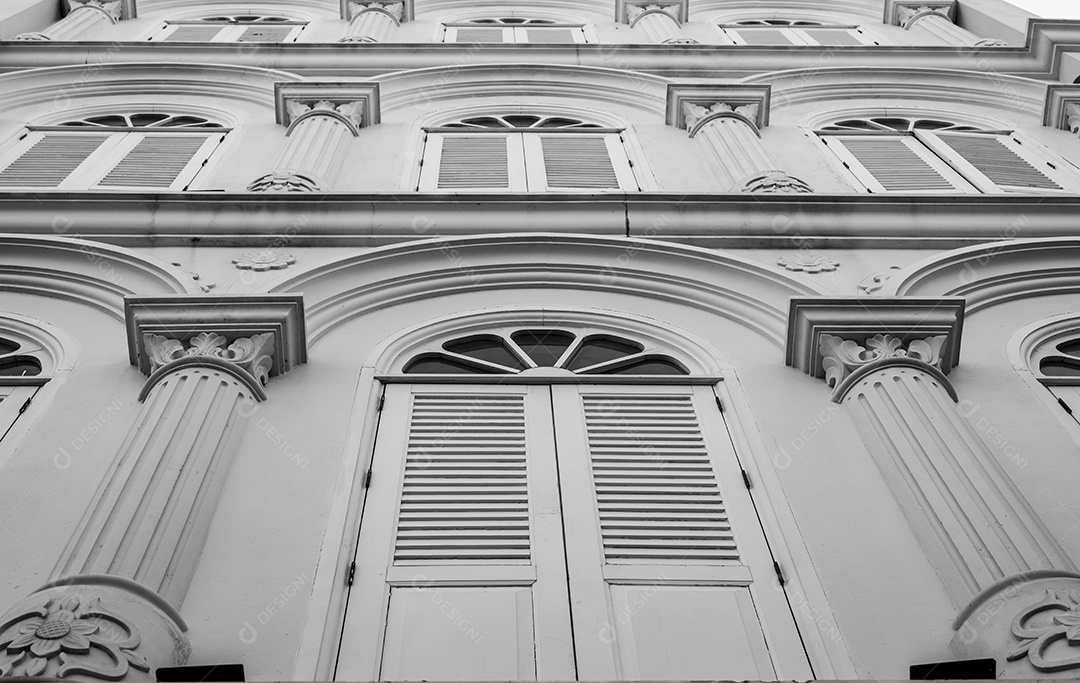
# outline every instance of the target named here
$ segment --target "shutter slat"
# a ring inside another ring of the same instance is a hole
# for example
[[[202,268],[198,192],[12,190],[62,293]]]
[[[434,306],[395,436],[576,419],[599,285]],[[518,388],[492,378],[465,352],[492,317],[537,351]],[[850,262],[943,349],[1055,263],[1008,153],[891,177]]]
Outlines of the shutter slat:
[[[208,25],[181,25],[163,39],[166,42],[208,42],[215,38],[222,29],[222,26]]]
[[[56,187],[63,181],[110,137],[108,134],[89,134],[47,133],[30,147],[0,173],[0,187]]]
[[[569,28],[551,28],[532,27],[524,29],[528,43],[575,43],[574,34],[577,29]]]
[[[654,405],[676,408],[668,411],[654,410],[650,421],[643,418],[633,425],[624,425],[620,434],[617,428],[624,406],[648,416],[651,399],[621,395],[588,395],[582,396],[596,499],[606,560],[644,562],[670,561],[715,562],[736,562],[739,558],[735,541],[691,398],[687,396],[657,398]],[[674,432],[680,441],[676,462],[671,462],[663,440]],[[595,450],[597,440],[615,445],[621,454]]]
[[[260,26],[248,26],[238,38],[236,42],[257,42],[280,43],[286,39],[295,27],[290,25],[280,26],[272,26],[260,25]]]
[[[571,189],[575,188],[590,189],[619,189],[619,183],[605,140],[601,137],[588,137],[576,135],[542,136],[541,141],[547,184],[551,188]]]
[[[443,140],[438,179],[438,188],[443,189],[466,188],[509,188],[509,166],[506,138],[500,135],[472,136],[447,135]]]
[[[207,140],[207,136],[186,135],[157,135],[147,134],[97,185],[103,187],[140,187],[168,189]]]
[[[840,142],[887,191],[946,191],[954,188],[953,184],[925,160],[921,158],[909,147],[903,137],[889,137],[859,138],[844,136],[837,136],[832,139]]]
[[[500,43],[504,42],[503,34],[503,29],[499,28],[471,28],[461,27],[456,29],[456,35],[455,42],[460,43]]]
[[[1002,187],[1013,187],[1058,190],[1064,189],[1045,174],[1011,149],[999,137],[986,135],[961,135],[938,132],[937,137],[943,140],[956,152],[993,182]]]
[[[394,553],[395,562],[441,564],[527,562],[530,558],[530,531],[526,458],[524,398],[519,396],[431,395],[414,395]],[[492,410],[499,410],[501,426],[493,427],[487,417]],[[477,445],[486,450],[476,452]]]

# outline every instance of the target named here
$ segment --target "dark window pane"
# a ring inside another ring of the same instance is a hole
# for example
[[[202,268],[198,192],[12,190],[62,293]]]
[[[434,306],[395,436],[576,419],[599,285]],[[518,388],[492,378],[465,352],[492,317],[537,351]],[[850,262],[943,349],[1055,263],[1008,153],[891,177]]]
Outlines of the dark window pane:
[[[35,359],[28,357],[15,357],[0,362],[0,376],[35,376],[40,374],[41,370],[40,363]]]
[[[404,368],[405,374],[494,374],[491,370],[470,365],[454,359],[438,356],[430,355],[413,359]]]
[[[653,357],[639,360],[604,372],[603,374],[657,375],[687,375],[688,371],[672,359],[661,357]]]
[[[0,355],[5,355],[13,353],[19,349],[20,345],[13,341],[5,339],[0,339]]]
[[[1080,340],[1071,340],[1058,345],[1057,348],[1061,353],[1076,356],[1080,356]]]
[[[511,126],[517,128],[528,128],[534,125],[540,120],[540,116],[528,115],[507,115],[502,118]]]
[[[512,340],[540,367],[553,367],[558,360],[574,341],[575,335],[563,331],[555,330],[523,330],[511,334]]]
[[[445,350],[517,370],[526,370],[526,365],[511,352],[505,345],[502,339],[495,337],[481,337],[447,342],[442,346]]]
[[[901,118],[873,118],[873,122],[885,127],[900,131],[906,131],[910,129],[911,123],[909,120]]]
[[[169,115],[156,113],[139,113],[131,115],[130,118],[133,126],[140,127],[149,126],[169,118]]]
[[[105,115],[107,116],[102,116],[88,117],[86,121],[103,126],[124,127],[128,127],[128,121],[122,116]]]
[[[1040,364],[1040,369],[1045,375],[1057,377],[1080,377],[1080,363],[1068,359],[1058,358],[1049,358],[1043,360]]]
[[[573,371],[641,352],[644,347],[633,342],[606,337],[592,337],[584,341],[575,353],[567,367]]]

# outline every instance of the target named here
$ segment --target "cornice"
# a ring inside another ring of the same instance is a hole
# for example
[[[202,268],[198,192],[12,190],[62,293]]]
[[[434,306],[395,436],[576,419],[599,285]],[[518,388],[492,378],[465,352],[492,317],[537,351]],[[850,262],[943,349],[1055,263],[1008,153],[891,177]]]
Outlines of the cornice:
[[[965,302],[961,297],[906,297],[884,298],[848,297],[815,297],[811,298],[794,298],[790,300],[785,360],[787,365],[801,370],[812,377],[828,379],[830,387],[835,387],[852,371],[871,362],[902,356],[930,364],[947,374],[959,361]]]
[[[54,221],[59,213],[71,220],[84,239],[128,246],[206,246],[265,247],[267,240],[281,235],[289,246],[372,246],[413,241],[426,236],[417,227],[417,216],[425,217],[440,235],[455,236],[482,233],[525,233],[548,230],[556,223],[567,233],[655,237],[655,225],[663,225],[663,240],[715,247],[790,248],[793,242],[811,248],[952,248],[982,244],[992,253],[1001,248],[1002,238],[1018,234],[1040,239],[1074,239],[1080,196],[1028,196],[1010,195],[914,196],[799,194],[724,194],[636,193],[632,195],[559,194],[479,194],[460,195],[409,193],[163,193],[46,192],[40,193],[0,193],[0,234],[18,232],[48,238],[55,235]],[[295,230],[297,217],[304,216],[304,230]],[[478,215],[475,208],[479,201],[488,209]],[[198,291],[194,282],[178,288]]]
[[[1046,89],[1046,97],[1043,115],[1043,125],[1070,131],[1076,133],[1080,132],[1080,85],[1072,84],[1049,84]]]
[[[256,346],[272,351],[270,367],[259,366],[257,376],[263,372],[270,376],[283,374],[306,362],[306,339],[303,297],[299,294],[287,295],[252,294],[224,296],[182,296],[160,297],[130,296],[125,299],[125,317],[128,334],[129,361],[148,376],[163,366],[165,357],[174,360],[178,349],[187,355],[200,355],[198,349],[223,349],[227,346],[238,353],[216,353],[218,357],[231,362]],[[164,352],[153,355],[148,344]],[[197,349],[195,354],[187,354],[187,349]],[[215,353],[202,353],[204,357]]]

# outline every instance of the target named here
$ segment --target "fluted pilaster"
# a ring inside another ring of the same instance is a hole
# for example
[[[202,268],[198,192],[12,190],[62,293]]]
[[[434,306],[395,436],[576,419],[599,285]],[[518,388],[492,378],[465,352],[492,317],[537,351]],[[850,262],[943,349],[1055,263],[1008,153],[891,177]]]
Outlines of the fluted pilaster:
[[[685,40],[682,35],[681,25],[678,19],[678,6],[645,5],[647,6],[631,6],[627,8],[627,12],[631,27],[637,28],[645,34],[651,43],[668,43]]]
[[[344,36],[338,42],[384,42],[394,28],[400,25],[403,9],[402,3],[354,3],[350,6],[353,14]]]
[[[905,29],[915,31],[927,37],[934,43],[951,46],[979,46],[992,47],[1007,45],[1002,41],[995,39],[985,39],[957,25],[940,9],[925,7],[900,7],[898,11]]]
[[[70,4],[70,11],[64,18],[39,32],[17,36],[15,40],[41,40],[64,41],[82,40],[90,37],[103,27],[116,23],[121,17],[121,2],[99,2],[95,0],[84,2],[72,0]]]

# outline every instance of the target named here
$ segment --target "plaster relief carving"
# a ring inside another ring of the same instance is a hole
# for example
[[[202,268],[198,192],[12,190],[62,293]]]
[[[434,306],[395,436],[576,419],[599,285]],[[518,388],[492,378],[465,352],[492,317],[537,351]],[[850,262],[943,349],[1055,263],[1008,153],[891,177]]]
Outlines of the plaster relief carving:
[[[879,291],[895,272],[901,269],[900,266],[890,266],[888,269],[872,274],[863,279],[856,287],[861,295],[872,295]]]
[[[732,191],[752,193],[813,193],[813,189],[803,180],[784,171],[778,170],[767,170],[752,175],[736,184]]]
[[[741,116],[753,123],[757,118],[760,107],[758,103],[745,104],[733,106],[724,102],[717,102],[707,107],[690,102],[683,102],[683,113],[687,130],[692,130],[699,121],[711,115],[730,112]]]
[[[246,189],[250,192],[319,192],[323,190],[319,182],[307,175],[297,172],[285,170],[281,170],[264,175],[250,183]]]
[[[914,7],[900,6],[898,11],[902,26],[906,29],[910,28],[914,21],[926,15],[935,14],[942,17],[951,22],[947,13],[943,8],[926,6]]]
[[[1012,634],[1021,641],[1007,656],[1007,661],[1015,661],[1026,657],[1031,665],[1039,671],[1048,673],[1080,668],[1080,598],[1080,590],[1064,590],[1056,591],[1047,589],[1043,597],[1016,615],[1012,622]],[[1047,652],[1051,645],[1062,640],[1075,649],[1072,657],[1060,658],[1047,657]]]
[[[639,6],[632,5],[627,7],[627,15],[630,23],[634,22],[643,14],[647,12],[663,12],[669,15],[678,22],[679,19],[680,5],[676,4],[670,5],[651,4],[647,5]]]
[[[25,33],[15,36],[14,40],[19,41],[51,41],[52,39],[44,33],[36,32],[32,32],[30,33]]]
[[[1080,103],[1068,103],[1065,107],[1066,116],[1069,130],[1073,133],[1080,134]]]
[[[304,115],[320,112],[335,113],[339,114],[358,128],[362,125],[364,102],[335,102],[327,100],[321,100],[310,102],[294,100],[287,100],[286,105],[287,111],[294,120]]]
[[[107,1],[97,0],[67,0],[69,12],[88,7],[103,10],[112,17],[114,21],[118,21],[122,19],[123,6],[120,0]]]
[[[403,3],[399,2],[394,3],[388,2],[358,2],[354,0],[349,4],[350,12],[350,19],[366,11],[382,11],[392,16],[396,21],[401,22],[403,17],[404,7]]]
[[[187,347],[178,340],[160,335],[147,333],[144,337],[146,352],[151,364],[151,371],[154,372],[174,361],[192,357],[209,357],[223,360],[235,365],[252,375],[263,385],[267,384],[270,370],[273,364],[274,341],[273,334],[265,333],[237,339],[230,344],[225,337],[212,332],[199,334],[189,340]]]
[[[877,334],[866,340],[865,345],[833,335],[821,334],[819,348],[828,386],[833,389],[849,374],[859,368],[884,359],[907,357],[937,368],[941,360],[941,349],[947,337],[943,335],[911,340],[905,348],[903,340],[891,334]]]
[[[295,257],[270,250],[259,252],[252,252],[246,253],[231,260],[237,269],[259,271],[275,270],[284,269],[296,262]]]
[[[840,264],[836,261],[823,255],[814,253],[800,253],[795,255],[784,256],[778,259],[777,264],[790,271],[797,272],[804,272],[812,274],[824,272],[831,272],[837,270]]]

